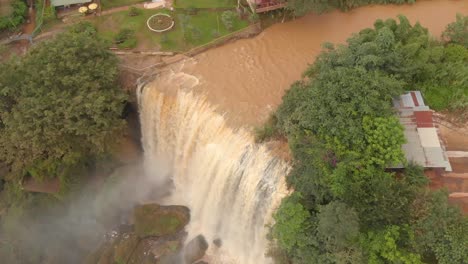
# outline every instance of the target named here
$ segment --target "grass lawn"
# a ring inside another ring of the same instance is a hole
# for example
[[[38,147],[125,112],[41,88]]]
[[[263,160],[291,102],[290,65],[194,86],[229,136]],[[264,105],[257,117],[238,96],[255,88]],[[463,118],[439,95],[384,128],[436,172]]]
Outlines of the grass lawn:
[[[145,0],[101,0],[102,9],[104,10],[116,7],[132,5],[135,4],[145,2]]]
[[[165,10],[146,10],[142,9],[140,15],[132,17],[128,16],[128,11],[123,11],[100,17],[96,17],[93,21],[102,37],[112,42],[120,29],[125,28],[131,29],[135,31],[138,42],[136,48],[141,49],[159,49],[165,51],[186,51],[192,48],[209,42],[216,38],[230,33],[221,22],[221,11],[200,10],[196,15],[189,16],[183,13],[183,10],[177,9],[175,11]],[[159,12],[170,14],[175,20],[175,25],[172,30],[165,33],[158,33],[150,31],[146,25],[146,20],[152,15]],[[237,19],[233,23],[234,27],[232,31],[238,30],[248,26],[248,21]],[[188,27],[186,27],[185,32],[191,32],[186,34],[184,39],[184,30],[181,22],[181,16],[188,16]],[[217,33],[219,27],[219,34]]]
[[[180,8],[217,8],[236,7],[237,5],[237,1],[235,0],[174,0],[175,2],[175,7]]]

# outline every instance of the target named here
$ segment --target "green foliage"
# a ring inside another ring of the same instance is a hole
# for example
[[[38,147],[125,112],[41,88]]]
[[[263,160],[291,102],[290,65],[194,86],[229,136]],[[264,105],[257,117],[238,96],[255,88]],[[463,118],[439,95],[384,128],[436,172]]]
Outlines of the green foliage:
[[[89,22],[86,22],[82,21],[74,25],[68,29],[70,33],[79,34],[83,33],[84,34],[91,36],[96,36],[97,32],[95,27]]]
[[[364,117],[363,122],[363,127],[365,135],[365,139],[367,147],[365,153],[369,162],[375,165],[380,166],[383,168],[390,165],[397,165],[405,162],[405,156],[400,146],[406,142],[403,132],[403,129],[397,117],[392,117],[380,118],[382,117],[372,118]]]
[[[345,11],[362,6],[372,4],[398,4],[415,3],[416,0],[330,0],[289,0],[287,8],[295,12],[293,14],[300,16],[312,11],[317,13],[321,13],[333,9],[339,9]]]
[[[434,198],[426,192],[428,181],[420,167],[407,163],[401,148],[405,140],[402,127],[392,108],[392,99],[406,90],[422,89],[429,104],[438,108],[462,111],[467,107],[467,48],[457,44],[444,45],[431,40],[426,29],[418,24],[412,26],[405,17],[399,16],[399,22],[391,19],[385,21],[377,20],[373,29],[366,29],[348,39],[346,46],[324,45],[324,50],[304,74],[305,79],[293,84],[275,113],[276,120],[273,126],[266,124],[267,128],[274,127],[276,132],[286,136],[294,158],[293,167],[287,179],[288,186],[300,193],[299,199],[293,195],[285,199],[276,214],[273,236],[278,242],[275,256],[280,260],[285,254],[292,263],[421,263],[427,261],[447,263],[462,263],[467,257],[466,219],[460,213],[447,208],[447,194],[439,194]],[[391,173],[385,170],[387,166],[405,164],[406,170]],[[264,129],[261,135],[270,134],[270,130]],[[326,1],[314,1],[326,5]]]
[[[411,240],[412,235],[407,228],[402,228],[398,226],[388,226],[385,230],[378,232],[371,231],[361,237],[361,242],[362,246],[367,252],[369,264],[392,263],[417,264],[422,263],[421,258],[418,254],[411,253],[399,246],[401,242],[401,237],[405,235],[410,237]]]
[[[238,15],[233,11],[227,10],[229,11],[224,11],[221,15],[221,20],[225,27],[230,31],[233,29],[234,25],[234,21]]]
[[[137,42],[136,35],[135,37],[135,32],[130,29],[124,28],[119,31],[119,33],[115,36],[114,41],[114,43],[118,45],[119,48],[124,49],[129,48],[133,48],[136,46]]]
[[[252,13],[249,13],[248,20],[249,18],[250,23],[255,23],[259,21],[259,19],[260,19],[258,14],[254,12],[250,12]],[[245,11],[248,12],[250,11]]]
[[[318,215],[318,224],[317,228],[318,234],[325,243],[325,247],[329,250],[335,252],[343,251],[345,249],[356,242],[359,234],[359,221],[357,213],[342,202],[335,201],[323,206],[322,206]]]
[[[47,4],[46,0],[36,0],[36,11],[37,9],[36,24],[41,25],[48,22],[56,19],[56,11],[54,6],[50,5]],[[45,7],[42,5],[46,4]]]
[[[424,93],[426,102],[435,110],[444,110],[446,109],[454,111],[459,110],[462,114],[461,119],[468,118],[468,88],[468,78],[466,73],[468,72],[468,49],[458,44],[450,44],[445,47],[437,46],[430,49],[431,62],[428,66],[428,71],[427,78],[421,82],[421,87]]]
[[[134,6],[131,6],[129,9],[128,15],[132,17],[135,16],[141,15],[142,12],[141,9],[138,8]]]
[[[310,214],[300,203],[301,195],[299,192],[295,192],[294,194],[284,199],[281,205],[274,216],[275,224],[272,230],[273,237],[277,240],[279,245],[288,252],[290,253],[297,247],[301,248],[306,246],[308,242],[306,236],[307,230],[311,227],[309,223]]]
[[[8,29],[13,29],[18,28],[16,27],[24,22],[27,11],[27,7],[25,3],[21,0],[12,0],[10,4],[11,6],[11,11],[9,15],[5,16],[0,16],[0,31],[2,31]]]
[[[462,45],[466,48],[468,48],[468,16],[464,16],[463,14],[457,14],[456,19],[456,21],[448,25],[447,26],[445,31],[443,32],[442,37],[448,42],[457,44]]]
[[[415,214],[419,216],[413,226],[416,242],[415,244],[419,246],[419,251],[425,254],[434,255],[438,262],[442,264],[457,263],[464,263],[468,258],[468,251],[466,250],[468,246],[468,219],[460,214],[459,208],[448,205],[447,197],[447,193],[443,191],[435,191],[437,192],[426,193],[420,197],[417,204],[423,205],[415,208]]]
[[[277,119],[275,115],[271,115],[268,120],[263,126],[254,128],[255,140],[257,142],[262,142],[267,140],[273,137],[278,136],[278,132],[276,124],[277,123]]]
[[[120,117],[126,97],[116,83],[118,71],[116,58],[109,52],[101,40],[90,30],[80,32],[76,27],[69,32],[63,33],[53,40],[39,44],[21,59],[0,65],[0,145],[0,159],[12,165],[13,173],[20,177],[26,172],[38,178],[54,178],[69,173],[71,169],[91,158],[110,151],[115,142],[115,137],[121,134],[124,122]],[[83,23],[77,26],[87,28]]]
[[[329,175],[333,167],[336,166],[336,156],[326,146],[311,133],[306,130],[298,130],[288,136],[288,142],[293,154],[295,162],[292,170],[286,179],[289,186],[294,188],[296,191],[301,192],[304,197],[304,202],[307,208],[315,208],[317,204],[322,205],[328,203],[332,198],[332,194],[330,186],[330,179]]]

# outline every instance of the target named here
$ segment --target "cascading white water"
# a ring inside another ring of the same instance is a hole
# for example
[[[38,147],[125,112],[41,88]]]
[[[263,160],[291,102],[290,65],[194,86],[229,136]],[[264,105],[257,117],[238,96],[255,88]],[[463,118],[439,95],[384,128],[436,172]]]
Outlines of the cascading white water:
[[[202,233],[210,244],[208,252],[210,263],[233,263],[246,264],[253,263],[260,264],[270,262],[265,256],[267,225],[271,223],[272,213],[286,193],[284,181],[289,166],[279,159],[272,156],[264,145],[255,144],[251,135],[244,130],[240,129],[235,131],[227,126],[224,119],[207,101],[188,92],[174,88],[173,92],[161,92],[161,82],[147,84],[139,96],[142,137],[146,166],[164,166],[174,185],[172,195],[165,202],[169,204],[180,204],[188,206],[191,210],[191,221],[188,227],[189,238]],[[219,238],[223,243],[219,249],[210,242]]]

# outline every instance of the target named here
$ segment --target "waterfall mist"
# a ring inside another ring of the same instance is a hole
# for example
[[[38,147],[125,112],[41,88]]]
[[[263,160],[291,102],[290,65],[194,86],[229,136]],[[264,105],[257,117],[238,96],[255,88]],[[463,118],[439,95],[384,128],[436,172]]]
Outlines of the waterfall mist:
[[[287,164],[269,153],[266,146],[254,143],[251,134],[242,129],[234,130],[226,125],[225,119],[204,99],[182,89],[176,90],[177,85],[171,90],[168,86],[174,85],[173,79],[165,85],[159,80],[143,87],[138,93],[140,108],[140,120],[142,128],[142,143],[144,150],[144,160],[146,171],[156,169],[155,163],[164,164],[173,183],[172,193],[163,200],[164,204],[178,204],[188,206],[191,211],[191,221],[188,227],[189,239],[199,234],[204,235],[210,244],[207,260],[211,263],[269,263],[264,254],[267,244],[266,236],[272,213],[286,193],[284,180],[288,170]],[[211,242],[216,239],[222,240],[222,245],[219,249]],[[179,81],[185,78],[181,75],[171,75]],[[192,75],[188,80],[193,83]]]

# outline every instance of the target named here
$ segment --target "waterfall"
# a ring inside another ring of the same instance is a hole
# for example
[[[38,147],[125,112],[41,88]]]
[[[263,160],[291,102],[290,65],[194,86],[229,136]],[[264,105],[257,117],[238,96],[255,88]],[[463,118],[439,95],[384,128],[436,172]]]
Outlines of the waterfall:
[[[270,263],[269,259],[265,257],[267,225],[271,223],[271,215],[287,192],[284,181],[289,168],[286,163],[270,154],[266,146],[254,143],[251,134],[242,129],[234,130],[226,125],[225,119],[203,97],[195,96],[192,92],[175,87],[163,89],[160,84],[153,82],[139,92],[140,116],[142,131],[142,143],[144,148],[145,166],[151,170],[158,170],[161,165],[173,184],[172,194],[164,202],[168,204],[181,204],[189,207],[191,211],[191,221],[187,228],[189,239],[199,234],[203,234],[210,244],[207,259],[212,263],[237,263],[242,264],[257,263]],[[221,239],[223,245],[219,248],[211,242],[216,239]]]

